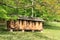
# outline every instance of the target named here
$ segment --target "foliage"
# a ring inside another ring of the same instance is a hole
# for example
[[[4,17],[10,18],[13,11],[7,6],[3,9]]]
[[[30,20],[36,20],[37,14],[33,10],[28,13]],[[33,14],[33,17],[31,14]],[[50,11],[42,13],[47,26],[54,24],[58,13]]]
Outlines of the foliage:
[[[54,1],[50,0],[35,0],[33,1],[33,5],[32,6],[32,1],[30,0],[0,0],[0,10],[1,8],[0,13],[0,18],[9,19],[11,18],[11,14],[12,15],[16,17],[18,15],[27,16],[31,16],[32,14],[32,7],[33,9],[33,17],[39,17],[44,19],[45,20],[60,20],[59,16],[60,18],[60,0],[52,0]],[[3,17],[2,18],[2,16],[3,16]],[[58,17],[57,18],[57,16],[58,16]],[[12,16],[12,18],[13,18],[13,17]]]

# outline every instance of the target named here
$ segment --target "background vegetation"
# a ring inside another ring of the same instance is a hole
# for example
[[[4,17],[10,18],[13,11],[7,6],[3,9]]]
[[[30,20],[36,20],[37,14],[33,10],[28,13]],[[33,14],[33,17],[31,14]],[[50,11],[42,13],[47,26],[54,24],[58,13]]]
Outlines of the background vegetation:
[[[60,40],[60,34],[59,36],[60,32],[60,21],[59,23],[60,19],[60,0],[0,0],[0,21],[3,22],[4,20],[15,19],[18,17],[16,16],[27,16],[32,17],[30,16],[37,17],[41,18],[47,21],[44,23],[44,29],[42,33],[40,32],[24,32],[24,33],[20,31],[18,31],[10,32],[5,29],[7,29],[6,24],[2,25],[0,23],[0,39],[3,40]],[[59,22],[54,22],[54,21],[58,21]],[[33,4],[33,5],[32,6],[32,4]],[[32,11],[32,9],[33,9],[33,10]],[[33,12],[33,13],[32,14],[32,12]],[[2,19],[3,19],[3,20],[2,21]],[[49,21],[50,21],[50,22],[49,23]],[[51,21],[52,21],[52,22],[51,23]]]
[[[32,7],[33,9],[33,17],[38,17],[42,18],[46,20],[60,20],[60,0],[52,0],[54,1],[50,0],[0,0],[0,18],[6,19],[10,19],[12,17],[12,18],[16,18],[17,15],[24,16],[30,16],[31,18],[32,14]],[[32,4],[33,2],[33,6]],[[12,15],[13,15],[14,16],[12,16]],[[3,16],[3,17],[2,18],[2,16]]]

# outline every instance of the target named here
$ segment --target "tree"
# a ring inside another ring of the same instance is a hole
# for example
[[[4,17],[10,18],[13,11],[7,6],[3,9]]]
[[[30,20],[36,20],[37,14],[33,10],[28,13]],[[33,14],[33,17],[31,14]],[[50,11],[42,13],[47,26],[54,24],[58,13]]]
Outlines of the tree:
[[[7,18],[8,19],[12,18],[13,19],[15,17],[16,19],[17,15],[22,15],[22,16],[30,16],[31,17],[32,14],[33,17],[39,17],[45,19],[45,20],[55,20],[57,18],[58,20],[60,20],[59,16],[60,17],[60,7],[59,6],[60,6],[60,1],[59,0],[54,0],[52,1],[52,0],[0,0],[0,8],[1,9],[0,12],[1,14],[0,15],[5,15],[5,17],[4,17],[5,19]],[[0,16],[0,18],[3,18],[2,16]],[[9,3],[8,3],[9,2]],[[58,17],[57,16],[58,16]],[[6,18],[5,17],[6,17]]]

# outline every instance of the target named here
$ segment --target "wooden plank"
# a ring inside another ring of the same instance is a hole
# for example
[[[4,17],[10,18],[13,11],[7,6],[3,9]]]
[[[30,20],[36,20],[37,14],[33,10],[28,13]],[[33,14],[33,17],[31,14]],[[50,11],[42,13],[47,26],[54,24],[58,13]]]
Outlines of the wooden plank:
[[[32,24],[32,30],[35,30],[35,26],[33,21]]]
[[[33,25],[31,20],[30,23],[29,27],[32,31],[32,27]]]
[[[14,21],[10,21],[10,24],[9,24],[11,28],[14,28]]]
[[[35,26],[35,30],[38,30],[39,28],[38,22],[36,22]]]
[[[26,21],[26,28],[25,29],[27,30],[31,28],[29,28],[30,22]]]
[[[26,22],[28,21],[23,21],[23,29],[27,28],[26,27]]]
[[[26,28],[24,29],[28,30],[31,30],[32,28],[32,21],[26,21]]]
[[[34,21],[36,22],[32,21],[20,20],[16,20],[18,21],[13,22],[15,21],[9,21],[9,23],[7,23],[9,28],[7,29],[11,29],[20,30],[24,31],[25,30],[30,30],[34,31],[35,30],[42,30],[43,29],[43,25],[42,22],[38,22]]]
[[[20,20],[20,29],[23,29],[22,22],[22,20]]]
[[[39,26],[40,28],[40,30],[43,30],[43,23],[41,21]]]
[[[19,30],[20,25],[19,27],[19,21],[18,20],[16,21],[15,22],[14,26],[16,30]]]

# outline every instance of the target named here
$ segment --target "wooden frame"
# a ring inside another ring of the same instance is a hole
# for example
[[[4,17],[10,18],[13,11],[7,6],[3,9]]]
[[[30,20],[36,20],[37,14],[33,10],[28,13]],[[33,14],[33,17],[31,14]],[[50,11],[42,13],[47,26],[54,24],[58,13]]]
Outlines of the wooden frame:
[[[19,19],[15,21],[16,20],[13,20],[7,21],[7,27],[10,31],[11,29],[14,30],[22,30],[24,33],[24,30],[30,30],[34,31],[35,30],[39,30],[39,31],[43,30],[43,21],[30,20]]]

